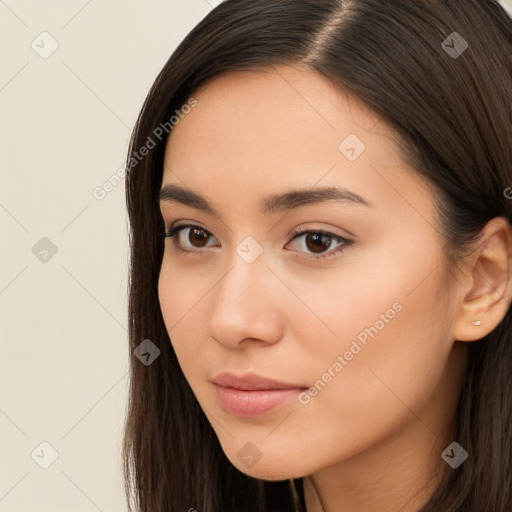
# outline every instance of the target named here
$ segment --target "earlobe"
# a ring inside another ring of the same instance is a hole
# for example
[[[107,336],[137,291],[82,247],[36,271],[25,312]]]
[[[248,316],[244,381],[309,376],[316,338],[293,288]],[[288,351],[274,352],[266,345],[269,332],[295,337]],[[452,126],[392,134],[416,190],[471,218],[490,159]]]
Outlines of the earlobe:
[[[502,217],[496,217],[487,223],[483,229],[475,250],[468,256],[468,260],[465,266],[465,276],[460,282],[462,297],[458,316],[455,323],[454,338],[460,341],[473,341],[481,339],[494,330],[503,319],[509,309],[512,293],[512,285],[510,273],[512,266],[512,228],[507,220]]]

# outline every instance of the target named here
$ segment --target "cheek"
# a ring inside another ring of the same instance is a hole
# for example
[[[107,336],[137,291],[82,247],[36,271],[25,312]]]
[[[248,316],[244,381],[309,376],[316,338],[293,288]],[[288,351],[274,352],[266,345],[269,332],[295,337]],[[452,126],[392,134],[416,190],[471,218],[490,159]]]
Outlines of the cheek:
[[[296,356],[299,360],[308,361],[307,376],[311,386],[310,401],[306,408],[316,412],[317,420],[312,416],[313,423],[318,426],[320,420],[340,429],[339,417],[333,418],[333,410],[346,420],[341,423],[341,429],[368,429],[368,421],[382,425],[394,410],[396,414],[407,410],[403,403],[414,409],[425,403],[442,377],[451,346],[448,336],[451,313],[446,295],[439,292],[441,275],[436,269],[437,262],[435,252],[423,253],[423,258],[402,247],[400,254],[372,260],[368,258],[356,271],[351,265],[351,276],[341,274],[323,282],[303,282],[294,289],[304,297],[311,311],[289,318],[290,335],[296,342]]]
[[[217,279],[209,266],[198,264],[194,256],[183,256],[182,258],[189,257],[194,260],[189,263],[178,263],[177,257],[166,249],[164,254],[158,282],[158,294],[163,316],[168,330],[181,323],[191,315],[197,314],[201,302],[211,290]]]
[[[158,293],[160,305],[166,329],[183,372],[187,376],[191,369],[197,368],[196,362],[203,352],[200,345],[205,341],[205,318],[200,317],[203,313],[201,303],[213,285],[209,277],[197,272],[183,271],[171,262],[169,257],[165,253],[159,277],[158,286]]]

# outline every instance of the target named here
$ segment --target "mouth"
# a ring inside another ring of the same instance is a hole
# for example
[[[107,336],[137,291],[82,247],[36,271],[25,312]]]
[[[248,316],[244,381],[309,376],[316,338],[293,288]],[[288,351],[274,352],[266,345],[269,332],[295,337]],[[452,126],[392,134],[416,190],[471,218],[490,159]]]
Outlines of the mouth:
[[[261,376],[252,372],[239,376],[238,376],[231,372],[223,372],[216,375],[212,380],[212,382],[220,386],[232,388],[245,391],[266,390],[300,389],[304,387],[300,385],[284,383],[273,379]]]
[[[284,383],[251,373],[239,377],[230,372],[223,372],[212,379],[221,405],[226,411],[234,415],[244,417],[256,417],[267,414],[292,401],[296,401],[298,394],[309,388],[300,385]]]

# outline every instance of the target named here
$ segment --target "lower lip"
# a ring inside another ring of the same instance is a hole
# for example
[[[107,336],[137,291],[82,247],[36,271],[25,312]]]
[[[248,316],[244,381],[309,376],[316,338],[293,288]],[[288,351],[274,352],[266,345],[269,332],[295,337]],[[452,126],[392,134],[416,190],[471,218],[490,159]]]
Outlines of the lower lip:
[[[294,401],[305,388],[281,389],[257,390],[247,391],[221,386],[215,384],[218,396],[223,407],[232,414],[245,417],[257,417],[271,412],[287,403]]]

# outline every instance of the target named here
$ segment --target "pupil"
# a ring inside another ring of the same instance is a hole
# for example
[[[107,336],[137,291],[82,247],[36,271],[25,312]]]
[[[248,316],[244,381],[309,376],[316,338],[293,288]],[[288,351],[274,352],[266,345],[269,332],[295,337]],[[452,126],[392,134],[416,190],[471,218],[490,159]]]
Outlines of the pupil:
[[[207,235],[205,231],[200,229],[195,228],[191,230],[189,237],[189,241],[193,243],[195,246],[194,242],[191,238],[192,236],[197,237],[198,241],[199,239],[199,243],[198,245],[202,247],[202,246],[206,245],[207,237]],[[198,233],[202,233],[204,235],[202,236],[198,235]]]
[[[321,252],[329,247],[330,243],[330,239],[329,236],[321,234],[308,234],[306,238],[306,244],[309,250],[313,252]],[[315,244],[312,246],[307,242],[313,239]],[[317,243],[320,242],[320,244]]]

